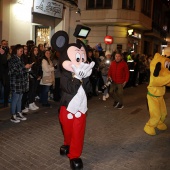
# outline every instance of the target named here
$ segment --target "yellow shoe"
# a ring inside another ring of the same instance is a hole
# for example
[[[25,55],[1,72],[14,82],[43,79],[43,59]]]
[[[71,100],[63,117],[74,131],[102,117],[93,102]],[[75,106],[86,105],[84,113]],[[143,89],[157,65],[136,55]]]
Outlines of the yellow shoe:
[[[167,128],[166,124],[162,123],[160,124],[158,124],[157,127],[159,130],[166,130]]]
[[[156,132],[154,127],[151,127],[147,125],[145,125],[144,130],[148,135],[153,135],[151,136],[156,135]]]

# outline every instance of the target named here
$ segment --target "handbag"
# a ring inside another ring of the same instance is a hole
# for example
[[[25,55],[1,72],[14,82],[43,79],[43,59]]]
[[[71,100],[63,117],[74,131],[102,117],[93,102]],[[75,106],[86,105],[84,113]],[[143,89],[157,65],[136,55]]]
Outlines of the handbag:
[[[51,74],[50,76],[46,76],[42,77],[42,83],[45,84],[52,83],[53,81]]]

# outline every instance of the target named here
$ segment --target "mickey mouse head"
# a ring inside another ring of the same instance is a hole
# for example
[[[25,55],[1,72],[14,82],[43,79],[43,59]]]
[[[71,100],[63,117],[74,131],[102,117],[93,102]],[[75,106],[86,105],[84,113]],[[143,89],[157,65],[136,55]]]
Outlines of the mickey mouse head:
[[[85,63],[87,59],[87,51],[86,47],[82,41],[78,39],[77,38],[76,43],[73,43],[69,44],[69,39],[68,34],[64,31],[58,31],[52,36],[51,43],[53,49],[59,51],[60,51],[61,55],[60,59],[60,63],[61,63],[63,68],[68,71],[73,72],[72,65],[79,67],[81,63]]]

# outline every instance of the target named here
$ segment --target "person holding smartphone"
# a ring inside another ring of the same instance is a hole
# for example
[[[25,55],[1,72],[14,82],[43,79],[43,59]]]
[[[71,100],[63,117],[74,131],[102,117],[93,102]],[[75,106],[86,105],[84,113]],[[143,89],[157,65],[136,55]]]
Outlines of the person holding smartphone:
[[[18,123],[21,121],[27,120],[27,118],[23,116],[21,109],[21,102],[24,91],[25,92],[29,90],[29,85],[28,78],[27,69],[31,68],[31,65],[29,64],[24,65],[24,63],[21,59],[21,57],[23,53],[23,49],[22,45],[18,44],[13,48],[12,55],[8,62],[9,68],[10,81],[11,97],[11,115],[12,115],[10,120],[12,121],[10,122]]]

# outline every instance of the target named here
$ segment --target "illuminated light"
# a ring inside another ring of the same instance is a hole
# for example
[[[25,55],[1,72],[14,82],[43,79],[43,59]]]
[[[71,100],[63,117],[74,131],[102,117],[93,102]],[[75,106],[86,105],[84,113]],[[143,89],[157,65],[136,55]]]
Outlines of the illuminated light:
[[[111,62],[108,60],[106,60],[106,63],[109,64]]]
[[[133,37],[141,39],[141,34],[134,32],[134,34],[130,36],[134,36]]]
[[[22,0],[21,2],[21,0],[19,1],[15,4],[12,6],[12,10],[14,17],[15,15],[16,20],[18,20],[26,22],[30,22],[31,20],[31,2]]]
[[[131,35],[132,35],[132,34],[134,30],[133,29],[129,29],[131,30],[128,30],[128,34]]]

